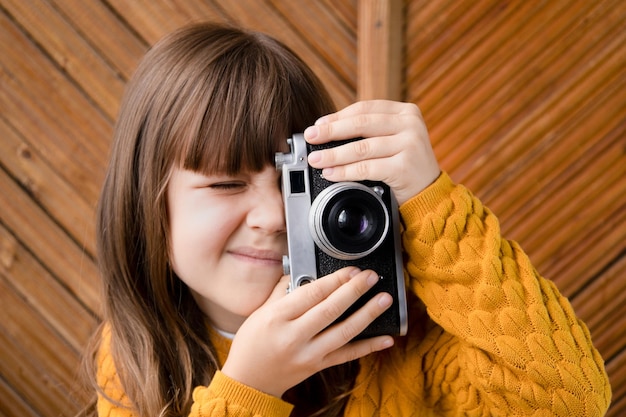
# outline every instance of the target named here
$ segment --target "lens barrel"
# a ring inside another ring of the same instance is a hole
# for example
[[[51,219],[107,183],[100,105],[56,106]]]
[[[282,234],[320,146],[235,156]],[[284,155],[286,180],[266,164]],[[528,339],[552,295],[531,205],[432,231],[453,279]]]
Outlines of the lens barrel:
[[[327,254],[335,258],[346,260],[352,260],[362,258],[377,249],[384,240],[389,227],[389,213],[378,192],[383,192],[379,187],[375,190],[360,183],[352,182],[343,182],[334,184],[322,190],[312,203],[309,218],[309,225],[311,236],[319,248]]]

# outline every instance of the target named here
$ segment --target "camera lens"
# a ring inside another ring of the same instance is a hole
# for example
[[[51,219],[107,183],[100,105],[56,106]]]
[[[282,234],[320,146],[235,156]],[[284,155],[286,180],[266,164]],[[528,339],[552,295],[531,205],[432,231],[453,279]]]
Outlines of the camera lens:
[[[339,230],[347,236],[358,237],[368,229],[370,225],[370,220],[368,217],[368,213],[363,211],[360,207],[347,207],[342,209],[337,217],[337,226]]]
[[[331,201],[332,205],[329,205],[322,218],[322,226],[325,233],[339,247],[351,247],[367,245],[376,231],[376,207],[371,205],[369,200],[364,200],[362,195],[354,196],[348,196],[344,195],[343,198]]]
[[[370,188],[362,184],[353,182],[335,183],[322,191],[312,203],[309,220],[311,234],[317,246],[327,254],[336,258],[348,260],[361,258],[374,251],[382,242],[386,236],[389,225],[389,218],[387,210],[380,196]]]

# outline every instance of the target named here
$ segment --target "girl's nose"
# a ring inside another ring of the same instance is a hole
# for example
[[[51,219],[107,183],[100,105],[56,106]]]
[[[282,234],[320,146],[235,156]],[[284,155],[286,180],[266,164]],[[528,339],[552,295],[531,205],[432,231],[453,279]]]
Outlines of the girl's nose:
[[[256,193],[251,204],[251,208],[248,214],[248,223],[250,227],[262,230],[268,233],[281,233],[286,231],[284,208],[281,191],[277,186],[263,188],[261,192]]]

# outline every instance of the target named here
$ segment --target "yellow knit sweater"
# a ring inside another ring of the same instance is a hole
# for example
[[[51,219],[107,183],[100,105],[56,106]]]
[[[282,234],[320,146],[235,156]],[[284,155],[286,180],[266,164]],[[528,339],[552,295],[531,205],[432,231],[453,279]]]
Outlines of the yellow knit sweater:
[[[361,369],[345,411],[345,417],[368,416],[603,416],[608,408],[611,392],[602,359],[592,344],[587,328],[575,315],[569,303],[550,282],[538,275],[519,245],[501,238],[498,220],[466,188],[454,184],[444,172],[435,183],[400,208],[405,228],[403,243],[408,256],[409,289],[420,298],[411,304],[409,334],[397,340],[394,348],[360,359]],[[196,388],[191,416],[288,416],[293,408],[290,404],[234,381],[218,371],[209,386]],[[110,352],[108,336],[106,331],[99,355],[98,383],[111,399],[126,403]],[[112,417],[133,416],[132,411],[118,406],[101,396],[98,402],[98,415]],[[216,335],[212,336],[222,363],[228,353],[231,342]]]

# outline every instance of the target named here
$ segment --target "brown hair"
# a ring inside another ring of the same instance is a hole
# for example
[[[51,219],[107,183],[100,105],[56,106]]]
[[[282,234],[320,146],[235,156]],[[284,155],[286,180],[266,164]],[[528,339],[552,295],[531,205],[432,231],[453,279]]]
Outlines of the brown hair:
[[[335,110],[330,97],[312,71],[287,47],[266,35],[214,24],[197,24],[177,31],[162,40],[145,56],[127,87],[115,131],[110,163],[97,210],[98,250],[104,293],[104,321],[111,328],[111,352],[124,390],[139,416],[180,416],[189,413],[193,387],[209,383],[218,366],[215,352],[208,339],[206,320],[185,286],[168,267],[168,227],[165,192],[172,167],[177,166],[197,171],[235,173],[241,170],[259,171],[268,164],[273,164],[274,154],[290,134],[301,131],[322,115]],[[356,363],[328,369],[287,392],[285,397],[296,404],[294,415],[309,415],[322,409],[325,415],[339,415],[356,371]],[[95,386],[97,342],[92,348],[90,373]]]

